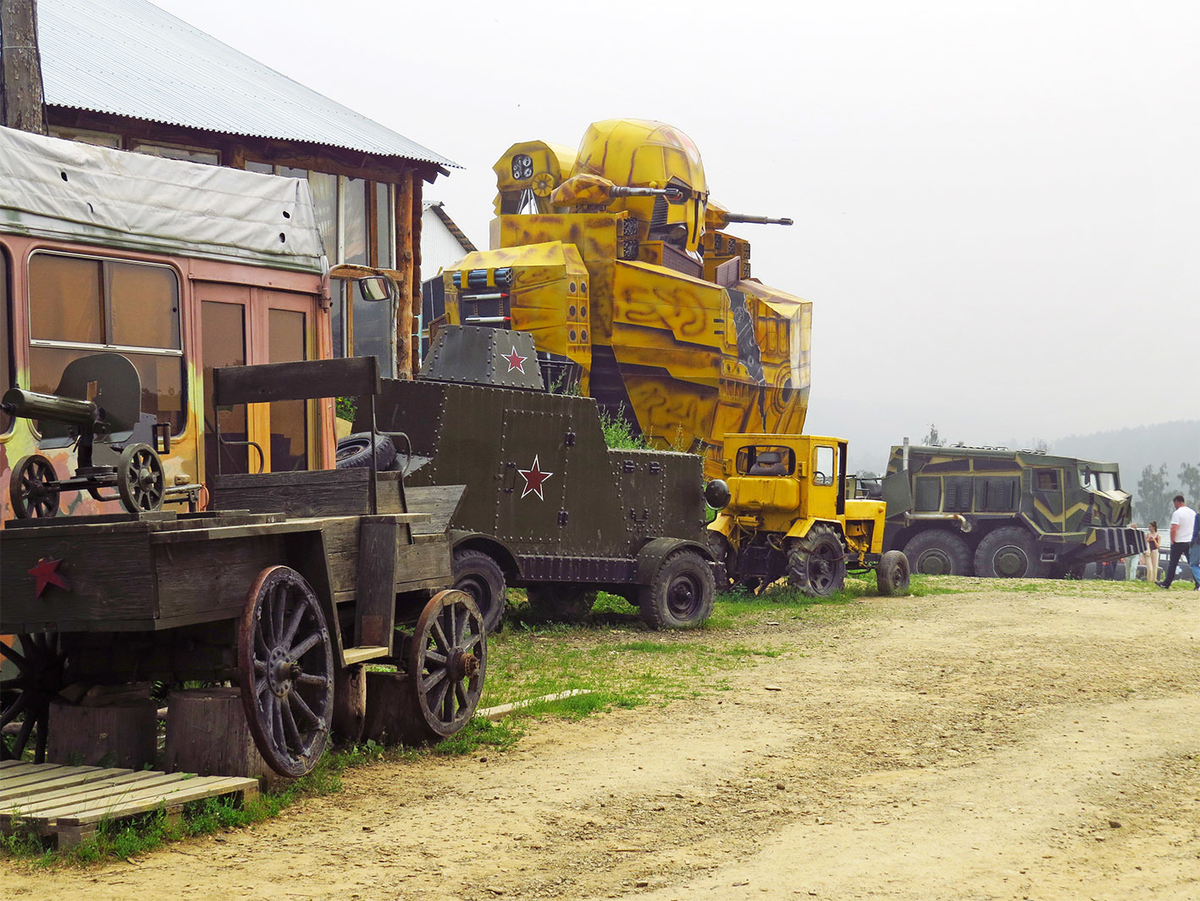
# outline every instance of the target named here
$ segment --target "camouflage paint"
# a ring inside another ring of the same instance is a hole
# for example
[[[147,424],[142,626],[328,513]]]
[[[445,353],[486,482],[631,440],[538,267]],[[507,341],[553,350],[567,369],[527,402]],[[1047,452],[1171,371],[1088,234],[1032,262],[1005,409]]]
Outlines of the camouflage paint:
[[[987,527],[1013,521],[1023,523],[1046,548],[1052,548],[1060,559],[1116,559],[1144,551],[1144,535],[1129,527],[1132,517],[1131,496],[1122,489],[1101,490],[1094,474],[1109,474],[1119,483],[1119,467],[1115,464],[1033,452],[987,448],[910,446],[909,451],[909,479],[916,499],[918,481],[929,486],[922,497],[938,497],[937,505],[913,503],[913,512],[961,514],[978,528],[963,535],[973,548]],[[1003,506],[985,502],[988,480],[1006,481],[1015,487],[1015,496]],[[889,547],[899,543],[890,536],[899,528],[907,511],[892,504],[889,508]],[[902,473],[903,447],[894,446],[886,469],[889,477]],[[1083,484],[1087,473],[1093,474],[1090,485]]]
[[[539,350],[565,356],[581,367],[581,392],[627,401],[636,426],[656,447],[703,451],[707,476],[721,475],[723,435],[738,431],[799,432],[803,429],[810,385],[811,303],[749,280],[749,241],[705,229],[707,224],[725,222],[717,210],[706,216],[708,189],[698,151],[687,135],[663,123],[610,119],[590,126],[575,155],[565,148],[536,141],[514,144],[496,164],[498,195],[489,251],[472,253],[444,272],[448,322],[462,323],[461,296],[453,281],[456,272],[465,286],[467,273],[485,270],[492,285],[497,271],[512,268],[513,278],[507,305],[513,328],[533,333]],[[584,204],[572,209],[552,206],[549,187],[580,175],[600,176],[619,186],[650,187],[684,184],[689,200],[669,204],[661,197],[619,197],[600,209]],[[596,347],[615,362],[619,386],[593,381]],[[687,240],[674,247],[649,238],[652,219],[656,228],[687,226]],[[581,261],[588,277],[584,284],[575,261]],[[695,277],[677,270],[681,266],[695,268]]]

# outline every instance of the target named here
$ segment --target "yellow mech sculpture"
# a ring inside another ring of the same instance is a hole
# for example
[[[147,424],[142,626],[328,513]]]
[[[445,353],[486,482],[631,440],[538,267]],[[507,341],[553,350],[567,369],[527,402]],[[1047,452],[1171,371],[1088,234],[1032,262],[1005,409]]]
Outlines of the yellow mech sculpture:
[[[791,224],[791,220],[733,214],[710,200],[699,151],[683,131],[655,121],[616,119],[591,124],[577,150],[539,140],[514,144],[496,164],[498,190],[489,251],[472,252],[444,273],[447,320],[453,324],[487,325],[531,332],[546,369],[624,419],[655,446],[704,452],[707,476],[721,475],[724,434],[736,432],[801,432],[809,393],[811,303],[765,286],[750,277],[750,243],[723,231],[731,223]]]

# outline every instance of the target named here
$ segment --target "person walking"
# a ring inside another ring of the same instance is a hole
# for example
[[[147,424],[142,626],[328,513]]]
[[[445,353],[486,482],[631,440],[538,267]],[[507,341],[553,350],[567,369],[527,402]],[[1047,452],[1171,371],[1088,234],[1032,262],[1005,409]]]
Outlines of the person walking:
[[[1139,560],[1139,555],[1134,555],[1126,558],[1126,581],[1136,581]],[[1137,529],[1136,523],[1130,522],[1130,528]]]
[[[1161,538],[1157,528],[1157,521],[1150,521],[1147,537],[1147,565],[1146,580],[1153,585],[1158,582],[1158,569],[1161,544]]]
[[[1164,575],[1164,581],[1159,583],[1160,587],[1169,589],[1173,581],[1176,568],[1181,558],[1186,560],[1196,528],[1197,513],[1186,506],[1183,495],[1176,495],[1173,501],[1175,507],[1170,526],[1170,551],[1167,571]],[[1191,571],[1190,567],[1186,570],[1196,583],[1196,588],[1200,591],[1200,581]]]

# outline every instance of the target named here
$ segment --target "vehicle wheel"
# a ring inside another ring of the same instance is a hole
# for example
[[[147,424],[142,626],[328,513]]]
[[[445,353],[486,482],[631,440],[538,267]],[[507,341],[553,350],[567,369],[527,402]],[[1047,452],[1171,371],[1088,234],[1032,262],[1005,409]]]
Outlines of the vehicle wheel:
[[[928,529],[918,533],[908,541],[903,550],[908,559],[911,572],[929,575],[952,575],[969,576],[973,574],[972,557],[966,542],[959,535],[940,529]]]
[[[372,456],[374,456],[377,471],[386,471],[397,458],[397,451],[389,436],[376,433],[374,444],[370,432],[353,433],[338,441],[335,459],[336,469],[361,468],[370,468]]]
[[[238,630],[239,683],[250,730],[264,759],[277,773],[292,777],[303,776],[314,768],[329,741],[333,713],[334,685],[333,645],[325,618],[315,593],[301,575],[287,566],[272,566],[263,570],[249,592]]]
[[[45,759],[49,705],[65,685],[66,656],[58,633],[46,632],[15,635],[21,650],[0,640],[0,654],[16,667],[17,674],[0,685],[3,710],[0,714],[0,727],[7,727],[20,721],[16,734],[0,739],[0,759],[21,760],[32,736],[35,742],[34,763],[42,763]]]
[[[975,555],[975,571],[978,576],[992,578],[1042,578],[1047,575],[1048,566],[1039,561],[1033,537],[1023,528],[1016,526],[1005,526],[992,531],[981,540]]]
[[[117,468],[118,476],[117,486],[122,505],[128,513],[152,512],[161,509],[165,493],[165,475],[159,455],[149,446],[144,444],[135,444],[127,447],[121,453]]]
[[[568,583],[546,583],[538,585],[532,585],[527,588],[528,600],[535,613],[541,618],[565,622],[578,622],[590,613],[595,602],[598,592],[585,586]]]
[[[839,537],[830,528],[818,525],[811,528],[807,535],[795,542],[788,555],[788,566],[789,584],[800,589],[805,594],[812,597],[828,597],[841,590],[844,585],[846,571],[845,550]]]
[[[454,552],[453,561],[454,588],[467,593],[473,600],[483,618],[485,632],[489,633],[501,631],[506,603],[506,589],[504,572],[496,561],[486,553],[471,549],[461,549]]]
[[[710,549],[717,563],[714,574],[717,591],[728,591],[736,583],[733,574],[736,568],[736,560],[732,546],[728,539],[720,532],[708,530],[706,537]]]
[[[10,499],[14,516],[19,519],[53,517],[58,515],[60,490],[57,486],[57,476],[51,462],[43,455],[35,454],[21,458],[10,474]]]
[[[878,589],[880,595],[889,597],[907,594],[910,582],[910,574],[908,558],[901,551],[893,550],[884,553],[876,569]]]
[[[408,672],[413,686],[411,727],[405,737],[410,742],[437,741],[457,733],[473,716],[482,693],[486,669],[486,634],[482,613],[469,595],[459,590],[440,591],[427,603],[418,620],[408,654]]]
[[[695,550],[684,548],[671,553],[660,566],[651,584],[642,588],[638,595],[638,605],[642,619],[653,628],[692,628],[701,624],[712,614],[715,591],[715,581],[708,561]]]

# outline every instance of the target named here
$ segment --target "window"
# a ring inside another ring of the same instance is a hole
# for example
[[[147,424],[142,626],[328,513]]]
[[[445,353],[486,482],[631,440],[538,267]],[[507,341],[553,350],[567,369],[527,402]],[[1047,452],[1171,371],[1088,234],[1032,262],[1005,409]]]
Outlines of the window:
[[[828,486],[834,484],[836,474],[834,448],[829,446],[817,446],[814,451],[814,459],[812,481],[813,486]]]
[[[39,252],[29,259],[30,352],[31,390],[51,394],[57,387],[64,368],[74,359],[100,352],[118,352],[129,358],[139,372],[142,391],[141,410],[171,424],[173,434],[181,433],[185,423],[184,370],[180,333],[179,288],[176,272],[165,266]]]
[[[1043,470],[1036,470],[1036,485],[1039,490],[1047,490],[1054,491],[1059,489],[1059,479],[1057,470]]]
[[[270,442],[271,472],[308,470],[308,404],[304,401],[283,401],[270,404]],[[276,363],[302,361],[306,359],[306,325],[304,312],[270,308],[269,313],[269,362]]]
[[[762,476],[784,476],[793,474],[795,470],[795,454],[791,448],[784,446],[747,446],[739,449],[736,458],[736,470],[739,475]]]
[[[220,156],[217,151],[201,148],[165,145],[138,142],[134,144],[132,149],[137,152],[164,158],[187,161],[211,165],[220,165]]]

